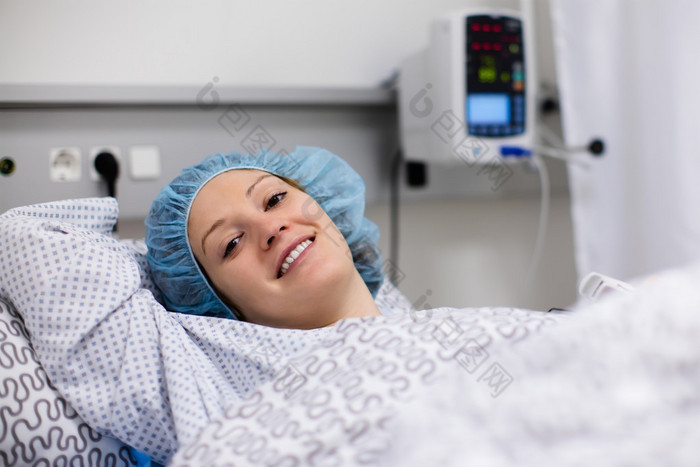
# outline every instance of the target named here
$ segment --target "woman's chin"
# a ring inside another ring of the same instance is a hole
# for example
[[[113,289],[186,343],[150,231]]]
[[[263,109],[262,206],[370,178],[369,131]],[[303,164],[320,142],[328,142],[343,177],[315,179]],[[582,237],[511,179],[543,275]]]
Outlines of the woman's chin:
[[[308,261],[303,261],[295,267],[291,267],[289,270],[280,280],[285,281],[294,287],[298,287],[303,291],[305,295],[316,295],[330,288],[337,287],[344,287],[343,275],[349,277],[354,273],[354,265],[349,268],[347,264],[343,264],[338,261],[334,262],[330,261],[312,261],[310,257]]]

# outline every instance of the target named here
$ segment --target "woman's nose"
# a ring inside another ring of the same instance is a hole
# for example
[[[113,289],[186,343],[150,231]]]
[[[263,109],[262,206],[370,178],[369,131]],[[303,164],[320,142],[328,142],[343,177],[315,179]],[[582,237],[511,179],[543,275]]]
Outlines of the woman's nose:
[[[265,229],[261,238],[261,247],[264,249],[271,247],[280,236],[281,232],[287,229],[287,226],[282,223],[276,222],[278,223],[271,223],[265,227]]]

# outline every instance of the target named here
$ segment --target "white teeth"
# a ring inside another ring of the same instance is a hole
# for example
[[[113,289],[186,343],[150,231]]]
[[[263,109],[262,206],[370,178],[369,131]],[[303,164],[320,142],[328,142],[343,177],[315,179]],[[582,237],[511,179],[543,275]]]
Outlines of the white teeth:
[[[312,240],[306,240],[302,242],[293,250],[290,253],[285,259],[282,264],[279,272],[277,277],[280,277],[286,273],[290,265],[312,242]]]

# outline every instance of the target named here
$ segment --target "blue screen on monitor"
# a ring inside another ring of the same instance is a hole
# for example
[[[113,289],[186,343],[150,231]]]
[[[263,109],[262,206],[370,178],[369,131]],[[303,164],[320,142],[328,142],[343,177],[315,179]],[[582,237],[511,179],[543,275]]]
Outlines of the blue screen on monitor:
[[[478,125],[482,124],[497,125],[504,125],[510,123],[510,98],[508,94],[502,93],[477,93],[473,94],[469,94],[466,101],[467,107],[467,121],[469,125]]]

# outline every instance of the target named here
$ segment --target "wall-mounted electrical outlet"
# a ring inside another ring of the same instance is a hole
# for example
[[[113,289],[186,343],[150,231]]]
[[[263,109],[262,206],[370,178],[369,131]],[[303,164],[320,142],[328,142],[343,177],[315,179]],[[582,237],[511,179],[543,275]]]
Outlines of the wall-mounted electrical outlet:
[[[95,146],[90,149],[89,154],[89,168],[90,176],[91,180],[96,181],[100,181],[101,179],[99,174],[95,168],[94,162],[97,156],[103,152],[111,153],[115,157],[117,161],[120,165],[122,164],[121,153],[119,147],[113,146]]]
[[[73,147],[62,147],[60,148],[51,148],[49,154],[49,168],[50,180],[54,182],[72,182],[79,181],[82,175],[81,160],[81,153],[79,148]]]

